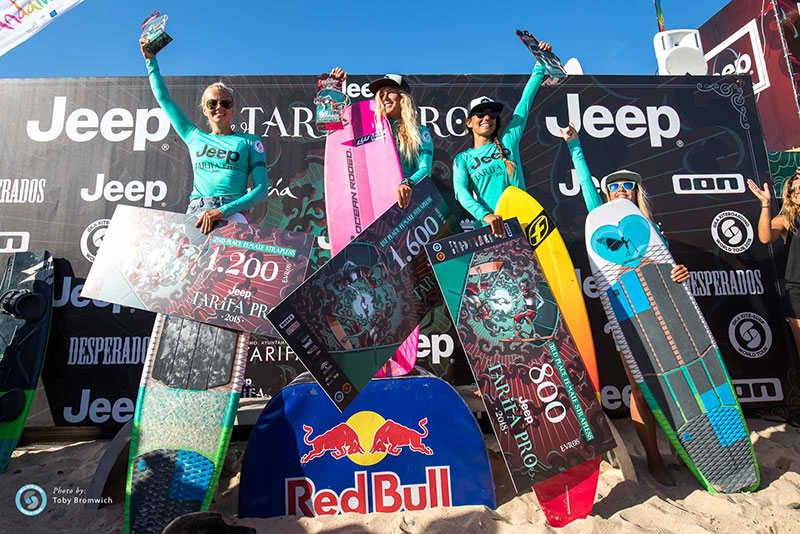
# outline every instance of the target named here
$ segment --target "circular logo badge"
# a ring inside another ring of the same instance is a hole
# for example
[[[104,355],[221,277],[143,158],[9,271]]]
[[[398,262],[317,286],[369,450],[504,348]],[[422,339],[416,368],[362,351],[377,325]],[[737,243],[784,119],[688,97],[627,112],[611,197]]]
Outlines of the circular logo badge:
[[[422,138],[423,142],[430,143],[432,142],[432,139],[429,130],[425,129],[422,133]]]
[[[107,229],[110,223],[110,219],[100,219],[90,224],[84,231],[81,237],[80,244],[81,250],[85,258],[89,261],[93,263],[95,259]]]
[[[20,488],[17,493],[15,499],[15,503],[18,510],[24,515],[33,516],[37,515],[43,511],[47,502],[47,498],[43,489],[39,486],[35,484],[29,484]]]
[[[772,341],[772,332],[767,322],[760,315],[750,312],[742,312],[735,316],[730,323],[728,331],[730,341],[734,347],[739,353],[748,358],[759,358],[765,355],[771,347]]]
[[[439,261],[444,261],[446,256],[445,255],[443,252],[438,252],[436,255],[436,259]]]
[[[340,402],[343,400],[344,396],[344,394],[340,391],[339,391],[334,394],[334,398],[336,402]]]
[[[352,389],[352,387],[350,383],[345,383],[342,387],[342,391],[346,394],[350,393],[350,392]]]
[[[254,147],[258,153],[264,153],[264,148],[262,142],[259,140],[258,140],[254,142]]]
[[[722,212],[715,217],[712,222],[711,229],[712,236],[716,244],[723,250],[732,254],[738,254],[744,252],[752,245],[754,233],[752,226],[746,217],[738,212],[729,210]]]
[[[441,244],[437,242],[432,245],[432,249],[436,252],[440,252],[442,250],[442,246]]]

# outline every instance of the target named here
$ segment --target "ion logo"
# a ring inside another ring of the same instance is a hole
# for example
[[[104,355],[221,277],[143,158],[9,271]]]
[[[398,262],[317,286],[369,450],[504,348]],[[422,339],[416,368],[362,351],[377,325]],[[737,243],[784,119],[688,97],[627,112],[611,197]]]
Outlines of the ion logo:
[[[732,254],[739,254],[749,249],[753,242],[753,229],[748,219],[738,212],[734,211],[724,211],[716,216],[713,220],[711,226],[711,230],[712,236],[716,244],[723,250]]]
[[[619,108],[615,113],[601,105],[591,105],[581,114],[579,94],[568,93],[567,97],[568,121],[574,124],[577,131],[581,131],[582,126],[589,135],[596,138],[605,138],[610,136],[616,131],[628,138],[634,139],[642,137],[649,133],[651,147],[662,147],[664,138],[672,139],[676,137],[680,131],[680,118],[676,110],[669,106],[648,106],[644,109],[631,105],[625,105]],[[560,128],[557,117],[547,116],[545,120],[549,132],[556,137],[561,137]]]
[[[81,237],[80,244],[81,250],[84,256],[88,261],[93,263],[95,259],[107,229],[111,221],[108,219],[101,219],[92,223],[86,228]]]
[[[717,194],[740,193],[745,192],[745,182],[742,174],[715,175],[706,175],[696,174],[694,175],[673,175],[673,187],[676,194]]]
[[[760,379],[738,379],[732,380],[739,401],[743,403],[748,402],[782,401],[784,398],[780,381],[776,378],[764,378]]]
[[[748,23],[708,52],[704,56],[708,64],[710,73],[714,75],[741,74],[752,74],[754,94],[757,94],[770,86],[769,77],[764,58],[764,53],[759,34],[757,20],[753,19]],[[750,69],[755,63],[755,70]]]
[[[44,509],[48,500],[45,493],[41,487],[35,484],[29,484],[20,488],[17,493],[15,499],[15,503],[18,510],[24,515],[33,516],[40,514]]]
[[[28,251],[30,239],[30,234],[27,232],[0,232],[0,253],[7,253],[24,252]]]
[[[772,335],[771,330],[768,324],[760,315],[749,312],[742,312],[735,316],[730,323],[728,331],[729,338],[733,346],[739,353],[748,358],[759,358],[765,355],[771,347],[772,339]]]

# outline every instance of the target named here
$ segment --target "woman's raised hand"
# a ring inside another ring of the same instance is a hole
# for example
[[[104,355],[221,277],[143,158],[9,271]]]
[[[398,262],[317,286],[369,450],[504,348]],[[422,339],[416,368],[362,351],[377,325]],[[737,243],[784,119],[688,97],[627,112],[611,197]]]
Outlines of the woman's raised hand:
[[[571,121],[568,127],[564,129],[560,129],[561,134],[564,140],[568,142],[579,138],[575,127]]]
[[[770,188],[768,183],[764,183],[763,189],[759,188],[757,184],[751,179],[748,179],[747,182],[748,187],[753,194],[760,200],[762,207],[769,207],[771,200],[771,193]]]
[[[149,44],[149,40],[144,38],[140,38],[139,41],[141,49],[142,54],[145,59],[155,59],[157,56],[145,47]]]
[[[340,79],[345,79],[347,76],[347,72],[343,71],[344,70],[339,67],[334,67],[331,71],[329,75],[332,77]]]
[[[550,44],[546,42],[540,41],[539,44],[539,48],[544,51],[546,52],[550,52],[552,51],[552,47]]]

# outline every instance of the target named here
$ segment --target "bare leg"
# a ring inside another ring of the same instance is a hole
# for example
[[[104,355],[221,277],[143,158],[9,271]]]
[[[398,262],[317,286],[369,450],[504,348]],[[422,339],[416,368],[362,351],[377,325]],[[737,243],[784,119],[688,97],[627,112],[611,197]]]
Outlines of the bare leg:
[[[795,343],[800,351],[800,319],[789,317],[785,317],[790,326],[795,342]]]
[[[671,487],[677,485],[666,467],[658,449],[656,435],[657,423],[644,397],[634,379],[621,352],[620,355],[623,360],[623,365],[631,387],[631,401],[630,410],[634,428],[642,444],[646,454],[649,472],[656,480],[663,485]]]

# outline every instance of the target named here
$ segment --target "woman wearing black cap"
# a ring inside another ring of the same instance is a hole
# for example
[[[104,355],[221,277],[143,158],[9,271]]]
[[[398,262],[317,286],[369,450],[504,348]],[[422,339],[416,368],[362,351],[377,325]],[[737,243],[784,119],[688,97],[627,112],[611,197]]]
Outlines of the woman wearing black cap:
[[[491,225],[493,235],[500,237],[504,234],[502,218],[494,213],[497,202],[506,188],[511,185],[525,190],[519,154],[519,143],[527,122],[530,106],[544,79],[545,73],[544,67],[537,63],[525,88],[507,128],[502,131],[502,121],[499,115],[504,105],[485,96],[472,99],[469,107],[467,125],[473,136],[473,146],[455,156],[453,166],[453,182],[456,200],[475,218],[477,226]],[[540,49],[551,52],[552,48],[547,42],[540,42]]]
[[[388,74],[369,83],[369,90],[374,94],[377,105],[377,114],[386,117],[390,123],[401,164],[403,179],[397,189],[398,204],[402,209],[409,204],[411,196],[411,187],[417,182],[431,172],[433,159],[433,145],[431,135],[427,127],[419,124],[417,108],[410,94],[410,87],[402,75]],[[342,79],[347,78],[347,73],[337,67],[331,71],[330,76]]]
[[[624,356],[619,352],[631,389],[631,417],[634,427],[646,453],[649,471],[658,482],[668,486],[675,486],[675,482],[669,473],[658,450],[656,435],[657,423],[645,399],[628,368]],[[638,173],[627,170],[618,170],[604,177],[601,182],[601,189],[605,196],[605,201],[626,199],[636,204],[646,218],[652,221],[652,214],[649,197],[642,184],[642,177]],[[569,126],[561,132],[569,148],[587,209],[590,212],[604,203],[595,187],[583,154],[577,132],[571,122]],[[676,265],[671,272],[672,281],[682,283],[691,278],[688,269],[683,265]],[[656,224],[657,229],[666,245],[667,241]],[[615,343],[619,351],[620,342],[615,338]]]

